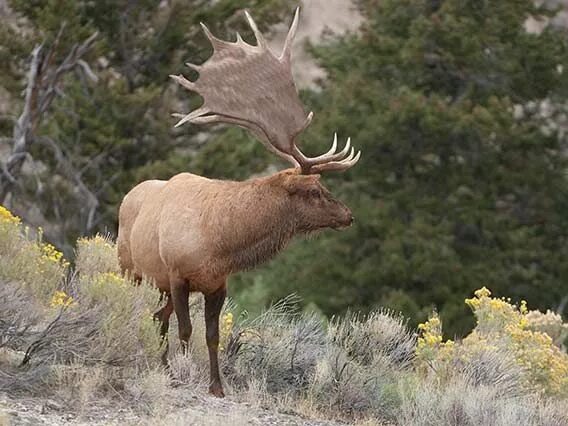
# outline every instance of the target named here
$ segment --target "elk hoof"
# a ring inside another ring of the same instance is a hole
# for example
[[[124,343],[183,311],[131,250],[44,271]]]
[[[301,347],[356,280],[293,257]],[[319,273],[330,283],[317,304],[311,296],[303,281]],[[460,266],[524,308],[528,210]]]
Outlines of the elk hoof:
[[[209,388],[209,394],[210,394],[218,398],[224,398],[225,396],[222,386],[219,384],[211,384]]]

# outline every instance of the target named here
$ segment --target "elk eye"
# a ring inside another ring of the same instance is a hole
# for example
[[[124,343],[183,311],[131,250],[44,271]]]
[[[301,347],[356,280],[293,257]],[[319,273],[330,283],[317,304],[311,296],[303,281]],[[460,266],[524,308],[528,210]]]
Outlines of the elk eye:
[[[319,198],[321,194],[320,195],[320,191],[316,189],[312,189],[311,191],[310,189],[309,195],[314,198]]]

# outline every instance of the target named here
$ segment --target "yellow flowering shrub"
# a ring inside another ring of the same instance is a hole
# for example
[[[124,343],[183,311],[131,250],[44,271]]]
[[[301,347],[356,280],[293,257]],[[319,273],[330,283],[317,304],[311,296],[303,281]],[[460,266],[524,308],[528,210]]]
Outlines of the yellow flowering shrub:
[[[491,292],[485,286],[474,292],[475,297],[470,299],[466,299],[465,302],[473,311],[476,317],[477,323],[476,331],[486,333],[495,330],[500,330],[521,320],[519,316],[519,310],[504,299],[491,298]],[[523,301],[520,309],[526,312],[526,302]]]
[[[8,209],[1,205],[0,206],[0,223],[7,223],[18,224],[20,223],[20,219],[16,216],[11,213]]]
[[[484,287],[475,292],[474,297],[465,301],[472,310],[478,323],[472,333],[459,342],[443,342],[441,325],[436,315],[418,328],[421,332],[417,347],[417,356],[419,360],[431,363],[446,364],[470,358],[481,351],[492,351],[501,350],[512,354],[516,363],[524,373],[526,387],[542,393],[557,395],[568,396],[568,355],[555,345],[552,338],[544,332],[537,329],[537,318],[541,319],[544,314],[529,312],[525,301],[521,301],[519,307],[504,299],[492,298],[489,290]]]
[[[66,275],[70,263],[63,258],[63,254],[52,245],[43,241],[43,234],[40,228],[36,236],[32,237],[28,228],[22,225],[20,219],[4,207],[0,205],[0,278],[24,284],[38,299],[48,304],[57,289]]]
[[[42,255],[45,260],[48,261],[55,263],[61,262],[63,260],[63,256],[62,252],[58,251],[54,246],[48,243],[43,243],[45,244],[41,244]]]
[[[416,353],[418,359],[425,361],[433,361],[439,359],[446,359],[452,355],[454,344],[452,340],[443,341],[442,334],[442,325],[437,313],[435,313],[424,323],[419,324],[420,335],[417,340]]]
[[[14,244],[18,245],[22,231],[20,223],[20,219],[3,206],[0,204],[0,258],[6,256],[10,255],[11,249],[14,248]]]
[[[501,299],[491,298],[491,293],[484,288],[475,293],[475,299],[469,299],[465,302],[471,307],[477,319],[478,325],[474,333],[463,340],[465,344],[483,338],[490,341],[494,341],[512,352],[515,356],[517,363],[524,368],[527,374],[527,385],[546,393],[568,395],[568,355],[555,346],[551,337],[542,331],[537,331],[529,329],[529,313],[526,302],[521,300],[519,308]]]
[[[233,328],[233,312],[226,312],[221,318],[219,329],[220,340],[219,349],[223,352],[227,346],[227,343],[231,335]]]
[[[51,307],[56,308],[65,307],[63,308],[70,306],[73,302],[73,298],[63,291],[56,291],[53,295],[50,304]]]
[[[97,304],[101,304],[102,303],[110,305],[119,304],[122,302],[120,298],[129,284],[126,282],[125,278],[113,272],[103,272],[92,275],[80,276],[81,287],[85,299],[88,303]]]
[[[568,337],[568,324],[563,322],[560,315],[549,310],[547,310],[545,314],[539,311],[529,311],[525,317],[527,321],[527,328],[534,331],[539,331],[549,335],[557,346],[561,347]]]

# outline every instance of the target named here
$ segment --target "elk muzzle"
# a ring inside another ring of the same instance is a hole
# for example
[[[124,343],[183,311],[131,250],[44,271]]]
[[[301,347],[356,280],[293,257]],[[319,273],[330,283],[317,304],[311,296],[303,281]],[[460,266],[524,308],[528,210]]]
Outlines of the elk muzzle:
[[[337,217],[335,218],[334,222],[331,227],[332,229],[339,230],[344,229],[351,226],[354,222],[354,218],[352,213],[350,209],[342,203],[338,202],[339,205]]]

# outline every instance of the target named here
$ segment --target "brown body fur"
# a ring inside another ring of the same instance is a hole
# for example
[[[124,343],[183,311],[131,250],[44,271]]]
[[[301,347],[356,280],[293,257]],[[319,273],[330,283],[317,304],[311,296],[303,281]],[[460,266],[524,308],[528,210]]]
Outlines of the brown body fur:
[[[186,345],[192,332],[187,299],[190,291],[203,293],[205,297],[206,333],[211,365],[211,393],[223,396],[217,365],[218,317],[226,294],[226,279],[230,274],[254,267],[272,258],[296,235],[330,227],[338,228],[350,225],[352,221],[351,211],[336,199],[320,184],[318,175],[302,175],[294,168],[266,177],[240,182],[213,180],[187,173],[178,174],[168,181],[151,180],[143,182],[130,191],[123,200],[119,213],[118,252],[121,269],[138,278],[145,276],[155,280],[156,286],[168,296],[168,303],[156,316],[162,323],[162,333],[166,335],[170,313],[175,309],[179,324],[181,341]]]

